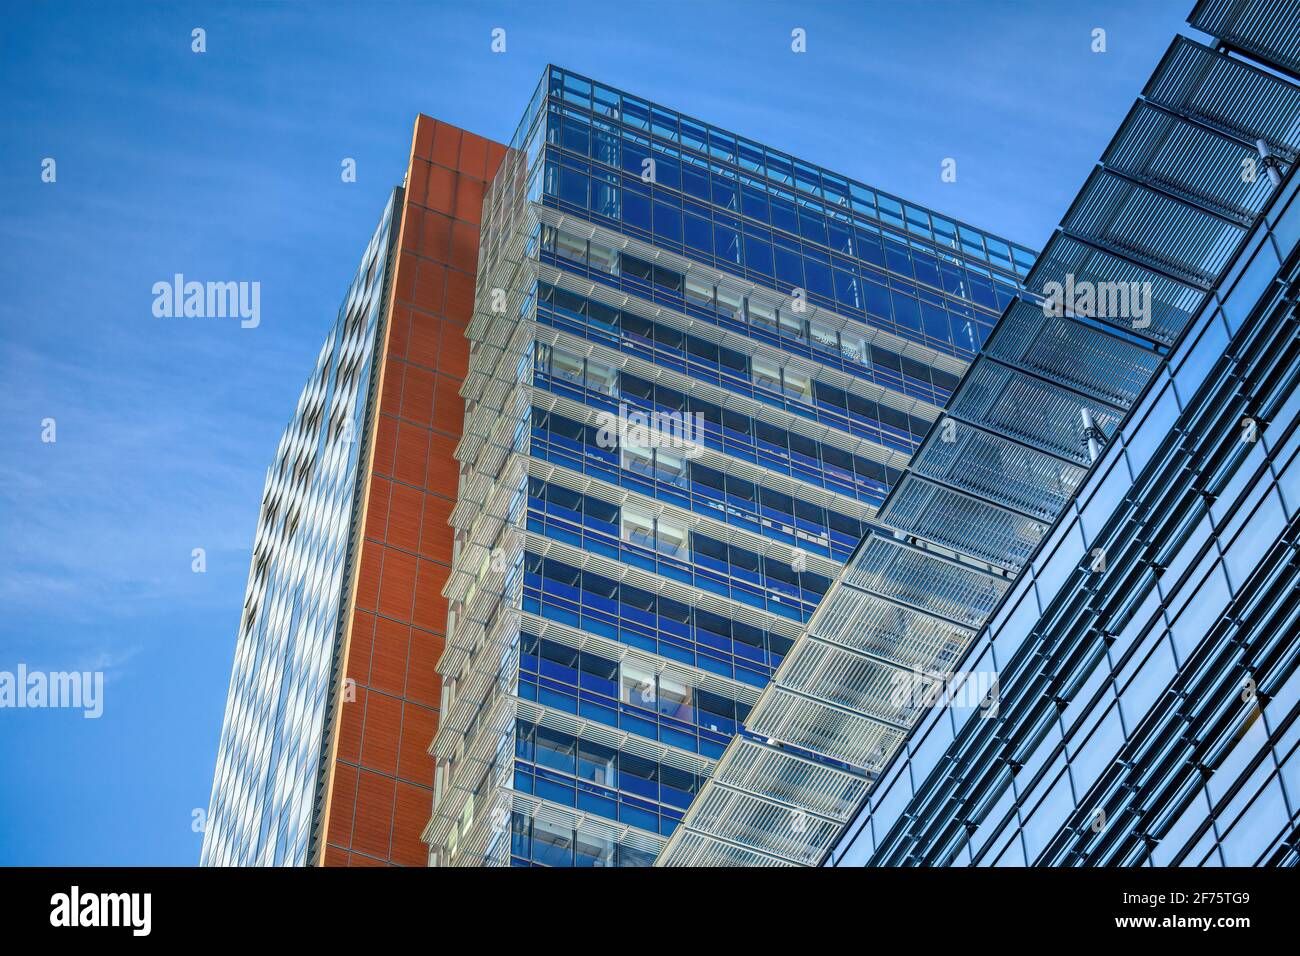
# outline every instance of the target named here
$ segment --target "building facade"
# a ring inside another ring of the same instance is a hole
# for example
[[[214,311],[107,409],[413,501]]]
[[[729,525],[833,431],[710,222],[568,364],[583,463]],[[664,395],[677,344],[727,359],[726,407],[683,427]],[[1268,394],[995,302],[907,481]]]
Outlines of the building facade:
[[[1201,0],[1189,21],[1214,42],[1177,37],[1025,281],[1026,294],[1007,309],[992,335],[864,539],[659,860],[661,865],[1243,865],[1296,863],[1300,815],[1300,462],[1300,340],[1296,309],[1300,278],[1300,181],[1292,170],[1300,148],[1300,4]],[[899,669],[880,646],[921,648],[917,663]],[[925,649],[944,639],[965,648],[955,660]]]
[[[405,184],[395,191],[367,248],[266,477],[202,850],[203,865],[425,865],[427,853],[420,839],[432,797],[433,762],[427,751],[438,721],[438,680],[434,666],[442,650],[447,610],[441,591],[450,572],[453,541],[447,519],[455,503],[457,475],[450,461],[464,417],[458,391],[466,372],[468,350],[463,332],[471,317],[482,195],[505,147],[422,115],[416,121]]]
[[[1031,251],[653,103],[551,66],[545,73],[485,199],[461,441],[454,452],[460,472],[445,648],[437,668],[443,682],[433,812],[424,834],[434,865],[646,865],[654,860],[864,532],[1034,260]]]

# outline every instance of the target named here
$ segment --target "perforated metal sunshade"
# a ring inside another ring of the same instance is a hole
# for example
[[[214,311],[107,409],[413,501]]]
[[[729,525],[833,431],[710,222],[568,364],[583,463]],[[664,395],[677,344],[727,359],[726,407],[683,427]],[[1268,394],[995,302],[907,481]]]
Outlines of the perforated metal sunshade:
[[[1013,301],[877,516],[876,524],[855,551],[660,856],[658,865],[817,865],[913,723],[912,703],[894,691],[920,671],[932,677],[952,668],[1083,481],[1091,460],[1084,423],[1091,423],[1096,441],[1112,437],[1214,284],[1220,280],[1274,189],[1268,175],[1242,176],[1261,155],[1254,140],[1262,139],[1273,156],[1293,163],[1300,145],[1300,89],[1285,79],[1181,36],[1170,48],[1029,274],[1026,299]],[[1280,35],[1279,24],[1300,22],[1298,0],[1209,0],[1196,6],[1191,22],[1217,32],[1227,46],[1260,57],[1276,70],[1296,70],[1300,35]],[[1063,291],[1085,286],[1098,294],[1088,301]],[[1034,294],[1059,300],[1061,309],[1047,308]]]

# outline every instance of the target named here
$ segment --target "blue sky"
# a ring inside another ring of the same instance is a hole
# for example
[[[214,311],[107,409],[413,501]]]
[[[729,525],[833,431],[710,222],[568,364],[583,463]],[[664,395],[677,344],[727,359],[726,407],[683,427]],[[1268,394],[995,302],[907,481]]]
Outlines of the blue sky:
[[[90,721],[74,711],[0,709],[0,864],[195,864],[201,837],[190,828],[194,808],[206,807],[265,468],[390,191],[401,179],[418,110],[498,140],[509,139],[546,62],[562,64],[1036,248],[1047,238],[1191,7],[1190,0],[1065,2],[746,2],[241,4],[79,4],[47,0],[12,6],[0,44],[0,321],[0,541],[0,670],[103,670],[106,681],[103,717]],[[261,325],[243,330],[235,320],[154,318],[151,286],[180,272],[191,278],[261,282]],[[790,52],[793,28],[807,30],[807,54]],[[943,158],[957,159],[957,182],[939,180]],[[207,53],[191,52],[192,28],[206,29]],[[343,158],[357,160],[357,183],[340,181]],[[1107,30],[1107,52],[1090,52],[1093,28]],[[490,52],[491,30],[506,29],[506,53]],[[191,572],[192,549],[206,549],[207,573]],[[43,419],[56,420],[57,442],[41,442]],[[55,183],[40,180],[45,157],[57,161]]]

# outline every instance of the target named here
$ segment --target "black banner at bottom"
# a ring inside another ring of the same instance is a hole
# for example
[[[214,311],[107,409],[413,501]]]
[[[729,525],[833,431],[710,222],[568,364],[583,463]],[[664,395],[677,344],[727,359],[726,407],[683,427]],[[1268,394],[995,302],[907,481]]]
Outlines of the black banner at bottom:
[[[503,929],[525,936],[568,912],[579,927],[599,912],[647,928],[660,921],[690,920],[693,933],[715,933],[733,947],[747,935],[772,943],[772,932],[807,933],[810,944],[821,946],[840,937],[863,944],[879,933],[883,942],[902,933],[960,935],[975,943],[996,932],[1043,933],[1049,939],[1197,934],[1225,942],[1257,930],[1277,933],[1294,925],[1297,882],[1294,870],[817,870],[795,871],[648,869],[546,871],[444,870],[20,869],[0,870],[0,913],[7,941],[34,936],[76,936],[80,942],[263,942],[324,943],[410,937],[417,931],[454,939],[471,922],[484,921],[483,932]]]

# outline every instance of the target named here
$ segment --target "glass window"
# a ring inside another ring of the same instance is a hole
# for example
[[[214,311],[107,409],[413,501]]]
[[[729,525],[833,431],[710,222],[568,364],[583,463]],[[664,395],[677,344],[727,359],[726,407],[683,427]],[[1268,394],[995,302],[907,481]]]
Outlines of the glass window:
[[[726,545],[722,543],[701,535],[695,535],[693,545],[693,555],[696,561],[706,566],[725,571],[728,565],[728,550]]]
[[[945,342],[950,341],[951,337],[947,312],[942,308],[927,302],[922,302],[922,310],[925,332],[931,338]]]
[[[808,291],[829,300],[834,298],[834,294],[831,271],[829,266],[811,259],[805,259],[804,264]]]
[[[837,302],[855,309],[863,308],[859,293],[858,279],[855,274],[839,269],[833,270]]]
[[[661,137],[676,141],[678,137],[677,119],[676,115],[658,108],[653,108],[651,112],[652,120],[652,132]]]
[[[737,191],[735,183],[715,175],[711,177],[712,183],[712,200],[715,205],[731,211],[737,211]]]
[[[801,206],[798,214],[801,236],[820,245],[827,245],[826,221],[823,216],[805,207]]]
[[[789,310],[780,310],[779,315],[780,331],[784,336],[802,341],[806,339],[803,320]]]
[[[690,356],[713,365],[717,365],[719,348],[716,344],[694,336],[687,336],[687,351]]]
[[[766,192],[760,187],[748,185],[748,181],[741,189],[742,210],[745,215],[754,219],[764,222],[768,221],[768,200]]]
[[[652,671],[633,663],[624,662],[621,669],[621,700],[626,703],[641,707],[653,708],[657,699],[655,675]]]
[[[779,391],[781,387],[781,376],[780,367],[772,360],[755,356],[751,361],[753,381],[758,385],[769,388],[775,391]]]
[[[757,144],[741,139],[738,144],[739,154],[739,161],[741,166],[752,171],[761,171],[764,166],[764,157],[762,148]]]
[[[617,385],[618,373],[614,368],[594,359],[589,359],[587,363],[587,386],[595,391],[609,395],[615,395],[617,391]]]
[[[725,487],[727,495],[740,501],[753,502],[756,496],[756,485],[752,482],[734,475],[725,475]]]
[[[622,448],[622,467],[626,470],[649,477],[654,475],[653,452],[649,449],[644,449],[634,445],[624,444]]]
[[[584,497],[584,516],[588,519],[593,519],[609,525],[616,525],[618,521],[619,511],[618,507],[594,497]]]
[[[740,238],[738,232],[734,229],[715,223],[714,227],[715,255],[718,259],[724,262],[737,265],[741,263]]]
[[[600,785],[612,787],[616,786],[616,752],[613,748],[583,740],[579,740],[578,775],[581,779]]]
[[[649,263],[623,252],[621,256],[621,271],[626,275],[649,283],[653,274],[653,266]]]
[[[684,523],[672,518],[661,517],[657,524],[657,539],[658,550],[675,557],[684,558],[688,556],[688,539],[689,531],[688,526]]]
[[[706,308],[711,308],[713,304],[713,285],[687,275],[685,281],[685,296],[688,302]]]
[[[533,822],[533,860],[548,866],[567,867],[572,865],[573,857],[573,832],[570,828],[536,818]]]
[[[684,350],[685,335],[680,330],[664,325],[656,325],[653,330],[653,336],[655,343],[658,347],[670,350],[680,355]]]
[[[660,480],[683,487],[687,487],[687,462],[681,455],[660,448],[656,454],[656,473]]]
[[[780,288],[796,289],[805,287],[804,260],[798,252],[783,248],[779,244],[774,250],[776,276],[783,284]]]
[[[726,430],[737,436],[743,436],[747,438],[752,435],[752,420],[741,414],[727,410],[723,410],[723,425]]]
[[[595,325],[611,331],[617,331],[619,320],[619,311],[612,307],[592,300],[587,302],[587,309],[590,322]]]
[[[724,347],[718,347],[718,361],[722,368],[744,376],[748,375],[748,358],[743,354]]]
[[[684,683],[664,674],[659,681],[659,709],[661,713],[682,721],[690,723],[694,723],[693,689]]]
[[[578,833],[576,837],[575,856],[575,867],[613,867],[615,863],[615,854],[616,844],[612,839],[586,834]]]
[[[817,403],[838,411],[846,410],[848,406],[848,395],[844,390],[821,382],[815,382],[813,388]]]
[[[722,472],[696,463],[690,463],[690,476],[693,483],[720,492],[724,487],[725,478]]]
[[[756,326],[774,330],[778,329],[777,311],[774,307],[755,299],[751,298],[748,303],[748,311],[750,323]]]
[[[581,385],[583,381],[583,359],[557,347],[552,349],[552,374],[568,381]]]
[[[620,199],[621,193],[617,183],[619,177],[615,174],[608,174],[600,173],[592,178],[591,189],[591,206],[592,212],[610,219],[620,219]]]
[[[735,727],[735,702],[719,695],[698,689],[695,702],[700,711],[700,725],[714,731],[733,732]]]
[[[724,316],[738,319],[742,318],[744,301],[742,295],[720,286],[716,289],[717,299],[717,308]]]
[[[784,371],[784,391],[788,396],[804,401],[810,401],[812,394],[812,385],[810,377],[806,374],[794,371],[787,367]]]
[[[653,761],[627,753],[622,753],[619,763],[619,786],[622,790],[653,800],[658,800],[658,765]]]
[[[618,668],[617,663],[588,652],[583,652],[579,654],[580,666],[580,686],[597,691],[612,697],[616,695]]]
[[[616,135],[596,128],[593,132],[592,158],[611,167],[618,167],[620,163],[620,141]]]
[[[653,342],[654,323],[633,313],[622,313],[620,323],[621,330],[625,337],[648,344]]]
[[[706,172],[683,165],[681,173],[683,192],[702,200],[706,202],[710,202],[710,179]]]
[[[619,94],[615,91],[596,84],[593,93],[593,110],[598,113],[616,118],[619,114],[619,105],[620,99]]]
[[[755,434],[760,446],[768,447],[784,455],[788,450],[788,434],[775,426],[760,420],[753,422]]]
[[[773,225],[792,234],[798,234],[798,222],[795,203],[775,197],[770,198],[771,221]]]
[[[921,322],[918,302],[915,298],[895,292],[891,292],[891,297],[894,308],[896,322],[911,329],[920,331],[921,327]]]
[[[556,309],[570,316],[581,317],[587,301],[580,296],[562,289],[556,288],[552,290],[553,305]]]
[[[828,351],[835,352],[839,350],[838,333],[834,329],[822,323],[810,320],[809,327],[812,344]]]
[[[625,224],[646,232],[651,231],[651,203],[648,197],[640,194],[629,188],[624,190],[622,198],[622,219]]]
[[[546,493],[546,498],[549,504],[558,506],[565,509],[574,514],[580,513],[582,505],[583,496],[577,492],[559,485],[547,485],[543,484],[542,488]]]
[[[745,256],[745,264],[748,269],[769,277],[773,275],[773,253],[771,245],[763,239],[747,234],[744,236]]]
[[[587,241],[563,232],[557,232],[556,237],[556,250],[558,254],[575,261],[586,262],[586,251]]]
[[[711,155],[726,162],[735,162],[736,142],[732,136],[712,128],[709,135],[709,150]]]
[[[566,167],[561,167],[559,171],[560,180],[559,197],[563,200],[581,208],[586,208],[587,204],[588,186],[589,176]]]
[[[656,184],[668,187],[674,190],[680,190],[681,186],[680,172],[681,166],[675,157],[676,151],[671,156],[665,153],[660,147],[656,146],[656,158],[655,180]],[[671,202],[677,202],[674,197]]]
[[[681,121],[681,142],[686,145],[700,152],[706,152],[707,131],[704,127],[684,117]]]
[[[646,868],[652,866],[656,858],[655,852],[637,849],[626,845],[619,845],[619,867],[635,867]]]
[[[622,510],[622,535],[624,539],[638,545],[648,548],[654,548],[654,524],[653,517],[640,508],[634,505],[625,505]]]
[[[589,260],[592,267],[607,274],[618,275],[619,252],[614,249],[593,241],[589,248]]]
[[[775,491],[767,487],[761,487],[760,492],[761,502],[765,511],[774,511],[780,516],[792,516],[794,509],[792,496],[781,492]]]
[[[712,229],[710,220],[688,213],[684,215],[683,230],[683,237],[685,245],[707,256],[712,254]]]
[[[576,739],[570,735],[539,726],[536,732],[536,764],[569,774],[575,773]]]
[[[674,243],[682,243],[682,214],[679,209],[662,202],[655,201],[654,206],[654,231],[657,238]]]
[[[869,364],[869,347],[864,337],[845,332],[840,335],[840,352],[846,360],[863,364]]]
[[[865,310],[869,315],[887,320],[892,319],[892,312],[889,291],[884,284],[864,279],[861,285]]]

